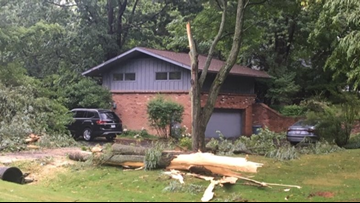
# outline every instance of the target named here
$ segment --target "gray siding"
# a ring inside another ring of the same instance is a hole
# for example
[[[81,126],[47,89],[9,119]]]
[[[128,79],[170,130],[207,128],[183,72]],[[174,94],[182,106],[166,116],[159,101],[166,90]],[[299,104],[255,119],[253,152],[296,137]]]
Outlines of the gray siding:
[[[221,88],[221,93],[229,93],[248,94],[254,94],[254,88],[255,80],[254,78],[238,76],[228,76],[223,85],[222,90]],[[215,78],[216,74],[210,74],[207,78],[204,84],[203,91],[207,92],[210,88],[212,83]]]
[[[189,91],[191,86],[190,83],[190,71],[172,64],[166,62],[155,58],[145,57],[140,58],[136,58],[128,60],[128,62],[124,64],[118,65],[114,67],[107,73],[103,75],[103,85],[114,91],[118,90],[119,91]],[[181,72],[181,80],[169,80],[163,81],[155,80],[156,72]],[[113,81],[113,73],[135,73],[136,77],[135,81]]]

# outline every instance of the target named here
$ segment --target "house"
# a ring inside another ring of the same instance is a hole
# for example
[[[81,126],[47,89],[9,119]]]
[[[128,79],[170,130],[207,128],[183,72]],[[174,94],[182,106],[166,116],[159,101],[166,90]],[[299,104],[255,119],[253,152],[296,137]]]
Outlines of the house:
[[[139,47],[136,47],[83,73],[83,76],[102,77],[103,85],[110,89],[117,106],[116,113],[123,119],[123,125],[132,130],[151,129],[148,124],[146,109],[147,103],[158,94],[162,94],[183,105],[185,110],[184,117],[182,125],[187,126],[191,131],[191,106],[189,92],[191,86],[190,82],[191,74],[191,63],[188,53],[178,53]],[[217,100],[214,112],[207,127],[206,137],[218,137],[217,131],[221,131],[225,137],[237,137],[241,135],[251,135],[253,123],[253,106],[256,96],[254,93],[255,78],[269,78],[268,74],[264,72],[237,65],[235,65],[224,83]],[[209,69],[209,73],[204,85],[202,99],[208,98],[207,92],[219,69],[223,66],[224,62],[219,60],[213,59]],[[207,57],[199,55],[199,68],[202,68]]]

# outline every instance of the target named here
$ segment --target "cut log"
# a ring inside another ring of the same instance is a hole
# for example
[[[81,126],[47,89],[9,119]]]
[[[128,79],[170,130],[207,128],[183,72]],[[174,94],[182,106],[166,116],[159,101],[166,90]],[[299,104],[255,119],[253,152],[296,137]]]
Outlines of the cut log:
[[[253,162],[249,162],[246,158],[228,157],[222,156],[218,156],[208,153],[195,153],[197,154],[180,155],[176,157],[178,158],[173,159],[167,169],[188,170],[192,167],[196,166],[199,167],[203,167],[208,170],[215,174],[226,176],[241,176],[236,172],[241,172],[256,173],[258,168],[262,166],[263,164]]]
[[[144,162],[145,156],[135,155],[113,155],[103,159],[103,163],[107,165],[120,166],[131,168],[135,168],[144,167]]]
[[[118,144],[114,144],[112,147],[112,151],[114,155],[145,155],[147,149],[143,147],[138,147],[126,145]]]
[[[92,155],[92,153],[91,152],[87,152],[81,151],[83,152],[74,152],[69,154],[68,156],[70,160],[78,161],[83,162],[87,161]]]

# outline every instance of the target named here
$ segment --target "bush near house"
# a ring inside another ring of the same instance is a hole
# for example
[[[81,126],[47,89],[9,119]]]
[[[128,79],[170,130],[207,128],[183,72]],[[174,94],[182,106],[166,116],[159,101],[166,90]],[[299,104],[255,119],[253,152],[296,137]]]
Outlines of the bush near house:
[[[181,123],[183,118],[184,107],[181,105],[172,101],[167,100],[163,97],[162,96],[158,96],[150,101],[147,106],[147,110],[148,118],[151,127],[155,128],[158,134],[159,135],[163,137],[169,137],[170,127],[171,129],[172,124]]]

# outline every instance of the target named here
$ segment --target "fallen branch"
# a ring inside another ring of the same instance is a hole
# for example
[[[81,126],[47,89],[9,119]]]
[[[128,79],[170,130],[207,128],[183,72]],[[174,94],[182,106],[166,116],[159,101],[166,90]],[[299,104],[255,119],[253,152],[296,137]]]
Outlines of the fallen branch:
[[[181,172],[176,170],[172,170],[169,172],[163,172],[163,174],[171,176],[173,179],[177,180],[182,184],[184,184],[184,179]]]

